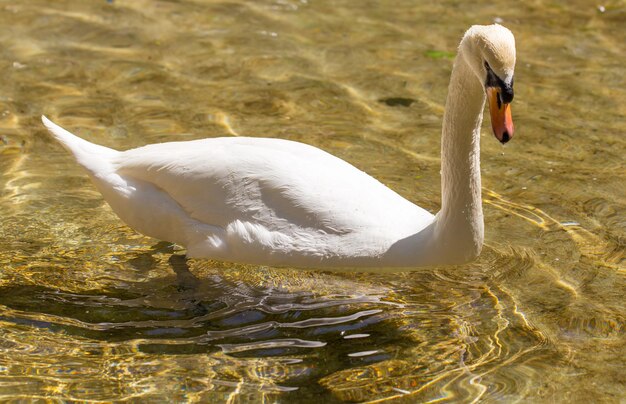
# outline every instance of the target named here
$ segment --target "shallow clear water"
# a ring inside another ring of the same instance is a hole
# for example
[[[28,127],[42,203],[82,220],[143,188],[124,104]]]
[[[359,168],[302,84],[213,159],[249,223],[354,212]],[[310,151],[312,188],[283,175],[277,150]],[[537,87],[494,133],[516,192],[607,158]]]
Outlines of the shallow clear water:
[[[267,0],[261,1],[0,1],[0,399],[249,401],[320,402],[399,399],[408,402],[440,401],[615,402],[626,400],[624,319],[626,207],[625,179],[626,85],[626,4],[612,0],[601,7],[587,1],[463,2]],[[117,219],[70,156],[47,136],[38,118],[43,113],[90,140],[121,149],[162,141],[238,135],[281,137],[310,143],[350,161],[414,202],[434,212],[439,208],[439,126],[455,48],[467,26],[500,20],[517,35],[518,60],[513,114],[517,129],[515,138],[503,148],[490,134],[489,119],[485,119],[482,159],[487,243],[481,258],[471,265],[396,273],[349,273],[293,270],[183,260],[184,250],[136,234]]]

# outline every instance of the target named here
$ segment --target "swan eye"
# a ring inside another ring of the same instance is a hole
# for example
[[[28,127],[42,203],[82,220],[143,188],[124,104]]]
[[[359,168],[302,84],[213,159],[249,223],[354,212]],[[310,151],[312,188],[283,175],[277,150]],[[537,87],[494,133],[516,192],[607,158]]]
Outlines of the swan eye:
[[[487,72],[485,83],[485,87],[493,87],[500,88],[502,95],[498,100],[504,103],[510,103],[512,100],[514,95],[513,88],[513,80],[511,80],[511,84],[506,84],[498,75],[494,73],[487,61],[483,61]]]
[[[484,62],[487,74],[485,82],[485,86],[488,87],[501,87],[500,83],[504,84],[500,78],[494,73],[487,61]]]

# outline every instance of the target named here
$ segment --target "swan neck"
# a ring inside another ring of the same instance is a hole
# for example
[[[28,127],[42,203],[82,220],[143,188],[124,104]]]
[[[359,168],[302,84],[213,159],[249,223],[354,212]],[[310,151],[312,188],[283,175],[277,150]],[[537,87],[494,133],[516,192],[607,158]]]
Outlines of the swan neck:
[[[467,64],[460,49],[454,64],[445,108],[441,147],[441,169],[442,203],[441,211],[437,215],[435,231],[440,245],[453,255],[452,261],[466,261],[478,255],[482,246],[484,235],[484,230],[481,197],[480,154],[480,132],[485,101],[485,93],[480,81]]]

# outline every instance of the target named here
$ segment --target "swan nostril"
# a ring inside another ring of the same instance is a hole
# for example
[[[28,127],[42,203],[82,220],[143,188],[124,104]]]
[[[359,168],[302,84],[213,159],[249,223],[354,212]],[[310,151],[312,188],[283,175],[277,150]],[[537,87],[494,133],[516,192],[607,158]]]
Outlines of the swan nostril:
[[[503,144],[507,143],[510,139],[511,138],[508,132],[508,131],[505,130],[502,135],[502,137],[500,141]]]

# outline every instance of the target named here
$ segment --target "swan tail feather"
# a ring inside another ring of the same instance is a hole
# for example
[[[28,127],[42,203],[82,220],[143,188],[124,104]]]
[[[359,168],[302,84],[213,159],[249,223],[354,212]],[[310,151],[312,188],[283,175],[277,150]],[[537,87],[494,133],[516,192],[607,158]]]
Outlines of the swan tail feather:
[[[93,174],[98,174],[104,171],[110,171],[111,165],[111,159],[119,154],[119,151],[103,146],[92,143],[73,134],[49,120],[48,118],[42,115],[41,119],[44,125],[56,140],[65,148],[73,154],[77,162]]]

